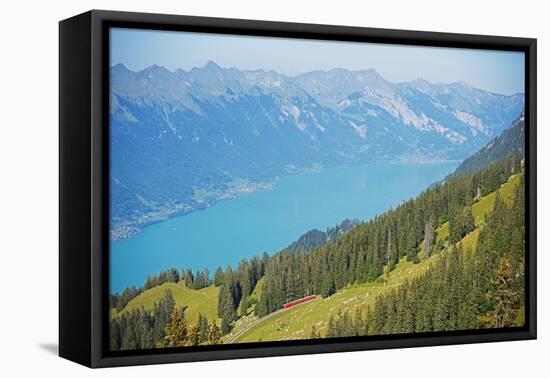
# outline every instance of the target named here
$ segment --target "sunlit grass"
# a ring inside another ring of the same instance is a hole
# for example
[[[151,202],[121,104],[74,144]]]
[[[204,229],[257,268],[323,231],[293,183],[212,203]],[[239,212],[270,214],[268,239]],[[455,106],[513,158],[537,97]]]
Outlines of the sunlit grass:
[[[217,318],[217,314],[218,296],[219,288],[212,285],[206,288],[196,290],[186,287],[183,280],[178,283],[166,283],[145,291],[135,298],[130,301],[126,306],[118,315],[119,316],[126,312],[141,308],[150,309],[163,298],[166,289],[170,289],[174,297],[177,306],[187,306],[185,313],[186,319],[190,322],[196,322],[200,313],[210,321]]]

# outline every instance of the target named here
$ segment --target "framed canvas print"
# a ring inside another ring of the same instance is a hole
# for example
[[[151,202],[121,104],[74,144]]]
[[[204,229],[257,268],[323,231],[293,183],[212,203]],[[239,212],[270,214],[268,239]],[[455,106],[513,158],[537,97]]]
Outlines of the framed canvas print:
[[[536,338],[536,40],[532,39],[101,11],[92,11],[60,22],[60,356],[91,367],[144,364],[526,339]]]

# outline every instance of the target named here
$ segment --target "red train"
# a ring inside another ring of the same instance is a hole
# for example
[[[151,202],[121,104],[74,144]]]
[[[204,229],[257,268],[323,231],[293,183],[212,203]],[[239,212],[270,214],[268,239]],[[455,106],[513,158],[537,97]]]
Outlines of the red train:
[[[316,296],[318,295],[311,295],[306,297],[290,302],[289,302],[283,305],[284,308],[287,309],[297,305],[303,303],[310,301],[318,297]]]

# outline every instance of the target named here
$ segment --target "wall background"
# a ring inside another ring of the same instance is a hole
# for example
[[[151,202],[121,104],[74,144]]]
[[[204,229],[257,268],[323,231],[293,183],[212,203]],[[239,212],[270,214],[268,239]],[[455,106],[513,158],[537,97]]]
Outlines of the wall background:
[[[547,72],[550,31],[543,2],[534,0],[512,1],[479,1],[465,0],[450,2],[425,0],[331,1],[281,0],[273,1],[157,0],[153,1],[133,0],[58,1],[52,2],[19,0],[3,3],[0,39],[0,94],[1,98],[0,129],[0,300],[0,374],[5,377],[49,375],[66,376],[144,377],[176,375],[211,377],[279,377],[285,369],[294,369],[292,376],[342,377],[346,375],[373,377],[385,376],[460,377],[470,376],[515,377],[527,374],[538,376],[547,371],[550,330],[545,318],[549,312],[549,302],[543,300],[550,283],[550,261],[546,254],[550,243],[544,235],[550,224],[546,216],[550,211],[550,203],[545,194],[550,188],[546,164],[550,164],[548,116],[545,107],[548,99],[544,91],[550,86]],[[58,21],[93,8],[331,24],[533,37],[538,38],[538,55],[539,215],[539,340],[535,341],[348,353],[110,369],[92,371],[56,357],[57,342],[58,150],[57,111],[58,69]]]

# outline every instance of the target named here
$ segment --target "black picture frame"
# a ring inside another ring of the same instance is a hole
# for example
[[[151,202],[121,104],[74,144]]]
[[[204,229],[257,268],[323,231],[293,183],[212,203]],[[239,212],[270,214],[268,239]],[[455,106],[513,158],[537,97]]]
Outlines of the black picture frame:
[[[90,367],[101,367],[258,357],[472,343],[535,339],[537,326],[536,299],[536,39],[336,26],[153,14],[93,10],[60,22],[59,27],[59,186],[59,352],[60,356]],[[109,197],[108,164],[109,158],[108,29],[115,26],[121,27],[245,35],[430,46],[517,51],[525,52],[526,194],[526,326],[519,328],[410,334],[398,335],[240,344],[116,352],[110,352],[108,346],[108,310]]]

